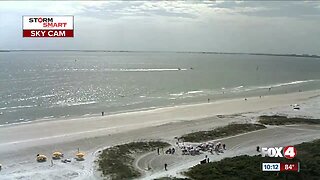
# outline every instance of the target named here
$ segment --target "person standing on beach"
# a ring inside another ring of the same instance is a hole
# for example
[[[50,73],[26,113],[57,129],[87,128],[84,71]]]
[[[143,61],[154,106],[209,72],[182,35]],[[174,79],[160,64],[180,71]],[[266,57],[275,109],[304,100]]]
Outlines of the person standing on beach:
[[[167,163],[164,164],[165,171],[167,171]]]
[[[157,150],[158,155],[160,155],[160,149],[158,147]]]
[[[104,112],[102,110],[102,116],[104,116]]]
[[[208,103],[210,103],[210,99],[208,97]]]

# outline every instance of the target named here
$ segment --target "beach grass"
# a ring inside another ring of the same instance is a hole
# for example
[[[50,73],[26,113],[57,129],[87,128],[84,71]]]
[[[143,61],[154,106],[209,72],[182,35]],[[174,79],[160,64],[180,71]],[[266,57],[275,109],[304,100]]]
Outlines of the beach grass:
[[[263,179],[268,180],[279,179],[289,179],[293,180],[308,179],[319,179],[320,175],[320,155],[319,151],[320,147],[320,139],[312,142],[303,143],[295,146],[297,149],[297,157],[291,160],[283,158],[281,159],[277,158],[273,158],[263,157],[257,155],[253,156],[244,155],[231,158],[226,158],[220,161],[216,162],[212,162],[205,164],[200,164],[195,166],[191,168],[183,174],[191,179],[195,180],[212,179],[239,179],[240,176],[242,180],[243,179]],[[290,172],[261,172],[261,162],[300,162],[300,169],[301,169],[299,173],[294,172],[288,173]]]
[[[259,117],[259,123],[261,123],[267,125],[282,125],[299,124],[320,124],[320,119],[303,118],[295,117],[291,117],[276,115],[269,116],[265,115]]]
[[[97,163],[98,163],[98,170],[101,171],[103,176],[108,177],[114,180],[127,179],[133,179],[141,176],[141,173],[133,167],[134,155],[140,154],[152,151],[158,148],[162,148],[170,146],[168,143],[159,141],[151,141],[149,142],[131,142],[131,143],[114,146],[104,150],[102,152],[99,156]]]
[[[222,127],[219,127],[212,130],[206,131],[200,131],[187,134],[184,135],[180,137],[180,139],[186,142],[200,142],[212,140],[219,138],[236,135],[239,134],[253,131],[266,128],[264,125],[260,124],[252,124],[246,123],[248,124],[230,124],[226,126]]]

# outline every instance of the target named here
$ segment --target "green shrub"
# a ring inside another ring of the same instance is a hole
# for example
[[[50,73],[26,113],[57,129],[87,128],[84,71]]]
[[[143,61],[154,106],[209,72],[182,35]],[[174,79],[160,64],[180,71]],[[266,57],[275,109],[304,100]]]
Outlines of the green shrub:
[[[281,125],[298,124],[320,124],[320,119],[301,118],[295,117],[290,118],[290,117],[276,115],[268,116],[264,115],[259,117],[259,122],[263,124],[270,125]]]
[[[163,148],[171,145],[165,142],[155,141],[150,142],[132,142],[127,144],[119,145],[103,150],[98,159],[98,163],[99,167],[98,170],[101,171],[103,176],[108,176],[112,179],[117,180],[128,179],[132,179],[141,176],[141,173],[133,168],[132,164],[135,159],[131,155],[141,153],[152,151],[158,148]]]
[[[201,131],[188,134],[181,136],[180,139],[187,142],[201,142],[229,136],[231,136],[243,133],[257,130],[267,128],[263,125],[259,124],[230,124],[228,125],[223,127],[219,127],[215,129],[207,131]]]

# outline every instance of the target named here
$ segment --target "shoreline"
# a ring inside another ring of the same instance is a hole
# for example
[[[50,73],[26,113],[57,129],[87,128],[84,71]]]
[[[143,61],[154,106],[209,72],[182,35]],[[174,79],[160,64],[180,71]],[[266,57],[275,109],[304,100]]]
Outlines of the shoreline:
[[[267,96],[260,97],[249,97],[246,102],[243,98],[229,99],[208,103],[190,104],[159,108],[148,110],[130,112],[101,116],[88,117],[49,121],[38,121],[38,122],[4,126],[0,127],[0,136],[5,138],[0,138],[0,147],[11,145],[27,145],[31,142],[35,142],[39,144],[56,143],[77,140],[90,137],[95,137],[128,131],[143,128],[161,125],[174,122],[195,120],[212,117],[219,115],[226,115],[253,112],[264,110],[297,103],[301,102],[320,95],[320,90],[309,91]]]
[[[88,114],[82,115],[53,117],[49,118],[43,118],[25,121],[4,124],[0,124],[0,129],[12,126],[18,126],[28,124],[33,124],[60,121],[58,122],[68,121],[88,119],[94,118],[98,118],[115,116],[128,114],[133,113],[140,113],[165,109],[179,108],[190,107],[194,107],[204,105],[218,104],[226,102],[235,101],[253,98],[257,98],[260,96],[253,95],[249,96],[239,97],[235,97],[231,96],[231,97],[220,98],[216,100],[211,100],[211,102],[210,103],[198,101],[192,102],[183,103],[174,105],[170,104],[171,105],[157,106],[145,107],[141,108],[124,110],[115,111],[111,111],[111,112],[106,114],[106,111],[104,116],[101,116],[101,113]],[[262,99],[268,97],[287,95],[299,94],[310,93],[317,93],[313,96],[309,96],[308,99],[310,99],[315,98],[320,96],[320,89],[316,89],[318,90],[311,90],[299,92],[281,93],[272,94],[266,95],[261,96]],[[246,113],[244,112],[239,112],[242,113]]]
[[[140,105],[136,107],[128,107],[131,106],[127,104],[119,106],[115,106],[105,107],[108,109],[102,109],[103,105],[101,103],[97,103],[97,107],[91,106],[86,107],[90,109],[96,109],[93,111],[88,111],[84,110],[85,113],[77,112],[73,110],[60,109],[65,112],[62,114],[49,116],[47,112],[51,110],[46,108],[40,111],[41,116],[30,116],[22,114],[17,113],[17,118],[7,117],[6,108],[15,108],[21,106],[5,107],[0,108],[5,110],[4,112],[0,112],[0,117],[2,117],[0,127],[7,126],[40,122],[45,121],[53,121],[97,117],[101,116],[101,112],[104,111],[106,115],[110,115],[121,114],[131,112],[143,111],[180,106],[200,104],[205,104],[206,100],[210,99],[214,102],[236,99],[256,97],[261,95],[262,97],[269,96],[296,93],[298,88],[291,89],[295,86],[304,83],[319,82],[319,79],[310,79],[306,80],[277,83],[273,84],[257,86],[248,86],[244,87],[242,86],[230,88],[227,88],[226,93],[223,93],[225,89],[218,92],[219,90],[208,91],[205,89],[196,90],[201,93],[197,96],[184,96],[191,92],[195,91],[184,91],[178,93],[178,96],[172,96],[172,98],[166,97],[160,97],[169,101],[165,102],[162,102],[158,104],[151,104],[137,103]],[[315,91],[319,90],[319,88],[306,88],[303,92]],[[234,91],[238,88],[244,88],[240,91]],[[69,107],[77,108],[76,105],[72,105]],[[267,91],[270,87],[274,89],[271,91]],[[33,114],[37,114],[37,110],[34,110]],[[11,112],[10,111],[7,116],[11,116]],[[30,105],[31,108],[35,107],[34,105]],[[214,94],[209,95],[211,91]],[[173,94],[169,94],[170,96]],[[79,109],[82,107],[78,107]],[[293,87],[286,87],[291,86]]]

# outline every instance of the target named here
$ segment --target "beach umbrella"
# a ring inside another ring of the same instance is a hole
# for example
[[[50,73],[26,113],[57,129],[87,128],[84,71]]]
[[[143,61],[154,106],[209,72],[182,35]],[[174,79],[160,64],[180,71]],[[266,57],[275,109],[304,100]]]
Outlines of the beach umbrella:
[[[43,162],[47,160],[47,157],[44,155],[38,155],[37,158],[38,163],[39,162]]]
[[[59,159],[64,156],[63,155],[61,152],[55,151],[57,152],[54,152],[52,155],[54,160],[55,159]]]
[[[56,151],[58,152],[54,152],[53,155],[56,156],[61,156],[62,154],[63,153]]]
[[[82,152],[80,152],[75,155],[79,158],[82,158],[86,155]]]

